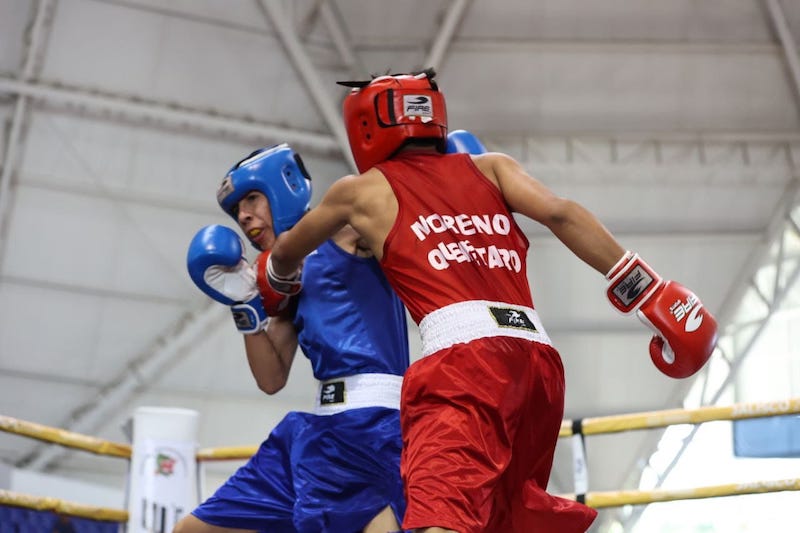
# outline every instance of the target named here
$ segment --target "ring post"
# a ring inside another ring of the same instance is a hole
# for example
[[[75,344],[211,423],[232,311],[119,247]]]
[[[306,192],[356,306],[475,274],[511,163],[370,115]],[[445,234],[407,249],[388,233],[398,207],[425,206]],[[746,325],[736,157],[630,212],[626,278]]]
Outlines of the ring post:
[[[128,476],[127,505],[129,516],[125,533],[169,533],[179,519],[197,506],[199,502],[196,454],[197,450],[198,412],[189,409],[154,407],[138,407],[132,417],[132,450],[130,471]]]

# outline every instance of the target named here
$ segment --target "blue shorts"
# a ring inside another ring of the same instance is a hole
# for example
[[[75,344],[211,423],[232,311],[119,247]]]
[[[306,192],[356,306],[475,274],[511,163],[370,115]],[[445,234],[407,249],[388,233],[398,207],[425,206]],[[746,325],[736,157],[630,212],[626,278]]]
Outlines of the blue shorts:
[[[358,533],[387,505],[391,506],[399,524],[406,510],[399,464],[402,443],[400,433],[399,410],[371,406],[325,416],[291,411],[274,429],[255,455],[218,489],[215,494],[195,509],[192,514],[206,523],[222,527],[260,530],[272,533]]]

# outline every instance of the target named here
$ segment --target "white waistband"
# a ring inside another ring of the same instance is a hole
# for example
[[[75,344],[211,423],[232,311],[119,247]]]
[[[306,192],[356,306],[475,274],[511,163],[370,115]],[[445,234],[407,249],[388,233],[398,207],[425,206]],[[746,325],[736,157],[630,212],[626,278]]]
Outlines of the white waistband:
[[[331,415],[351,409],[370,407],[384,407],[394,409],[399,409],[400,403],[400,394],[402,383],[402,376],[390,374],[372,373],[366,373],[327,380],[319,383],[315,404],[314,413],[318,415]]]
[[[529,307],[499,302],[475,300],[452,304],[432,312],[424,317],[419,326],[422,342],[422,356],[426,356],[460,343],[466,343],[480,338],[501,336],[521,338],[549,345],[551,342],[535,310]]]

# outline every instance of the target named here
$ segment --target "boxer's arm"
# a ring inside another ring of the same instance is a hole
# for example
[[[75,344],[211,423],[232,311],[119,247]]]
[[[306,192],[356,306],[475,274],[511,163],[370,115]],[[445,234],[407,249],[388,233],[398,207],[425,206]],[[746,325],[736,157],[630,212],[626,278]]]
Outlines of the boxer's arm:
[[[272,270],[275,274],[284,278],[291,278],[299,269],[304,258],[348,223],[356,196],[357,176],[347,176],[336,181],[328,190],[319,204],[304,215],[293,228],[281,233],[276,241],[270,257]]]
[[[245,348],[251,372],[260,390],[268,394],[273,394],[285,387],[298,344],[296,331],[290,317],[276,316],[271,319],[266,329],[259,334],[244,336]]]
[[[503,154],[493,153],[477,157],[482,161],[478,167],[485,166],[496,177],[499,188],[512,211],[522,214],[544,225],[576,255],[599,272],[605,274],[626,251],[595,216],[581,205],[571,200],[557,196],[541,182],[532,177],[512,158]]]

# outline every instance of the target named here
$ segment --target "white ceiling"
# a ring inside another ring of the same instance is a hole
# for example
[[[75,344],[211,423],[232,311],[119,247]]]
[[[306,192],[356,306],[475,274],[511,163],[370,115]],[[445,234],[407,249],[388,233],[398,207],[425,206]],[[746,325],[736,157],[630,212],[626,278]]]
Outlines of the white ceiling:
[[[344,90],[333,81],[435,65],[447,100],[451,127],[472,129],[490,149],[509,152],[556,192],[580,201],[599,216],[626,247],[639,251],[661,274],[693,288],[713,312],[728,317],[747,267],[797,186],[800,139],[796,40],[800,38],[800,3],[784,0],[593,0],[295,0],[3,0],[0,9],[0,414],[122,441],[120,426],[138,405],[181,406],[200,411],[200,446],[258,444],[287,410],[309,408],[314,385],[307,363],[298,358],[286,389],[272,398],[259,393],[249,373],[240,339],[225,309],[211,303],[193,287],[185,271],[185,250],[192,235],[202,224],[230,222],[215,205],[214,189],[231,164],[256,147],[287,141],[302,153],[315,183],[315,201],[328,184],[351,169],[338,113]],[[618,316],[604,299],[604,280],[541,228],[522,222],[534,245],[529,259],[535,303],[565,362],[568,418],[678,407],[690,384],[665,379],[652,367],[646,349],[649,334],[635,319]],[[657,440],[657,431],[588,439],[590,490],[631,489]],[[0,461],[121,484],[124,462],[44,446],[20,437],[0,434]],[[552,490],[571,492],[572,469],[566,446],[559,446]],[[209,485],[217,484],[237,465],[226,463],[209,466]]]

